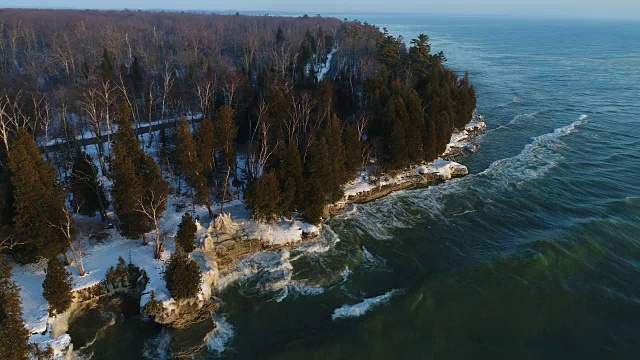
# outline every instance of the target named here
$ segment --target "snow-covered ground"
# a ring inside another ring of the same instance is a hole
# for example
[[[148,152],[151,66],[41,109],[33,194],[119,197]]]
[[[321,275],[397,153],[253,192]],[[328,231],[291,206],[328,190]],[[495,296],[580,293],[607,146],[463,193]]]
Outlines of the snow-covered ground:
[[[317,81],[318,81],[322,80],[330,69],[333,56],[337,51],[337,47],[334,47],[328,55],[327,53],[327,58],[325,64],[322,64],[317,73]]]

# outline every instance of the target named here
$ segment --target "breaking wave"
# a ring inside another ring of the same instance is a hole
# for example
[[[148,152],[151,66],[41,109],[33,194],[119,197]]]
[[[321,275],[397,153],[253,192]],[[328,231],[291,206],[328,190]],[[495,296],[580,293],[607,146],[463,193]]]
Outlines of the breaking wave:
[[[574,132],[578,126],[583,124],[587,121],[588,115],[581,115],[578,120],[566,126],[558,128],[551,132],[533,138],[532,142],[526,145],[520,153],[514,157],[498,160],[494,162],[485,170],[469,178],[488,178],[499,183],[527,181],[538,178],[547,173],[551,168],[555,167],[562,158],[560,154],[554,150],[561,146],[560,138],[570,134]]]
[[[391,298],[396,295],[400,295],[404,292],[398,289],[394,289],[382,295],[376,297],[364,299],[361,303],[351,304],[352,305],[347,304],[335,309],[332,315],[332,319],[335,320],[341,318],[345,318],[358,317],[363,315],[375,307],[388,303]]]
[[[226,347],[233,338],[235,334],[234,327],[227,321],[225,317],[221,316],[216,316],[214,319],[216,323],[216,328],[207,335],[204,340],[206,344],[208,350],[213,353],[219,354],[226,350]]]

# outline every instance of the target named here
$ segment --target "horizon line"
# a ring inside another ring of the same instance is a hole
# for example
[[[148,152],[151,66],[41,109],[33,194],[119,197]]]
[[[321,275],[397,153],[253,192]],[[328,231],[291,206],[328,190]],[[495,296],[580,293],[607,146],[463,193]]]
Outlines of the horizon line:
[[[444,16],[478,18],[503,18],[553,20],[607,20],[640,21],[640,17],[612,16],[604,16],[598,17],[587,15],[550,15],[536,14],[532,15],[501,13],[460,13],[443,11],[437,12],[425,12],[419,11],[415,12],[401,11],[313,11],[291,10],[259,10],[217,9],[187,9],[157,8],[103,7],[51,6],[0,6],[0,10],[6,9],[25,10],[72,10],[85,11],[89,10],[96,11],[133,11],[165,12],[174,13],[207,13],[223,15],[232,15],[236,14],[243,15],[268,16],[288,15],[289,16],[302,16],[307,15],[310,17],[320,16],[338,18],[338,15],[391,16]],[[360,19],[354,18],[350,20],[358,20]]]

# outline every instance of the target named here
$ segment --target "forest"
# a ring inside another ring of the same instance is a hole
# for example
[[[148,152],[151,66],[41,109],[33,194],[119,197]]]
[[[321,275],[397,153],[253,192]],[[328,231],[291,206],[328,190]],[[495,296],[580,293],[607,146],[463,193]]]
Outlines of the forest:
[[[224,211],[225,202],[233,200],[235,188],[256,220],[266,222],[282,217],[299,217],[311,223],[320,223],[326,205],[343,198],[343,186],[362,170],[391,171],[434,160],[443,153],[453,131],[469,123],[476,105],[476,94],[467,74],[458,74],[447,67],[445,54],[433,52],[427,35],[407,41],[369,23],[321,17],[284,17],[129,11],[22,10],[3,8],[0,12],[0,204],[0,250],[20,264],[64,255],[66,263],[78,263],[76,216],[99,217],[106,226],[115,226],[122,235],[136,240],[155,230],[171,196],[187,195],[193,205],[206,206],[211,219]],[[0,329],[16,328],[20,313],[14,303],[2,301],[12,306],[0,310]],[[0,285],[3,298],[16,292],[6,261],[1,261]],[[57,261],[49,261],[51,270],[64,283],[66,274]],[[193,239],[181,246],[187,252],[193,247]],[[162,252],[162,241],[156,241],[156,257]],[[50,287],[54,299],[57,286]],[[13,336],[27,336],[18,330]]]

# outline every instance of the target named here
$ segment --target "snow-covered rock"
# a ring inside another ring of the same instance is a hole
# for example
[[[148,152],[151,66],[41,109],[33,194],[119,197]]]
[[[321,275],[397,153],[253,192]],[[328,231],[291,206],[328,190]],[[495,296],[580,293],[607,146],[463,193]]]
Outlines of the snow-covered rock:
[[[255,239],[259,239],[265,246],[281,246],[293,244],[300,242],[307,237],[319,234],[319,227],[296,220],[291,220],[283,218],[274,223],[268,223],[252,222],[248,224],[246,231],[248,238]]]
[[[427,166],[420,166],[417,170],[419,174],[424,175],[428,174],[435,175],[438,179],[443,180],[448,180],[454,177],[459,176],[463,176],[468,174],[468,169],[464,165],[451,161],[440,159],[438,159],[431,164]]]

